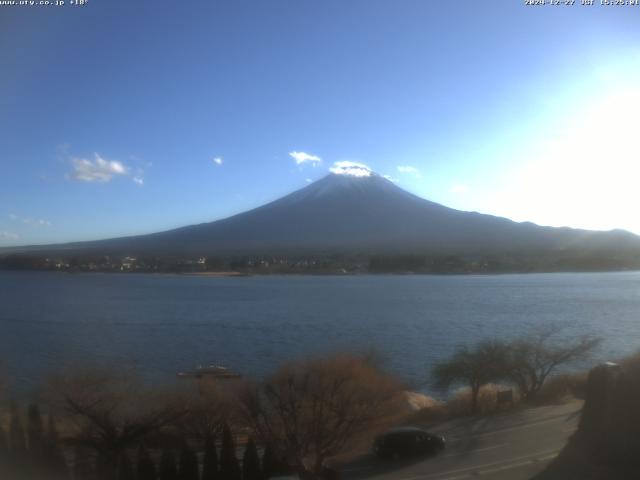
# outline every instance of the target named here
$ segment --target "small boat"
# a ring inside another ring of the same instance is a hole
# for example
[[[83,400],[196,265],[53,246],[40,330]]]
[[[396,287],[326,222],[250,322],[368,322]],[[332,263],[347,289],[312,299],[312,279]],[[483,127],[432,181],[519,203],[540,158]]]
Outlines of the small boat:
[[[204,367],[200,366],[191,371],[181,372],[176,375],[179,377],[195,378],[200,379],[206,377],[206,378],[223,379],[234,379],[241,378],[241,375],[226,368],[218,365],[210,365]]]

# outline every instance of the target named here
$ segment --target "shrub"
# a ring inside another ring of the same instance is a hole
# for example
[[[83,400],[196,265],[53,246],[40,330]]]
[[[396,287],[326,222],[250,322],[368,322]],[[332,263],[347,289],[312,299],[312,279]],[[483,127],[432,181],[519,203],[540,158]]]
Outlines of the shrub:
[[[499,409],[497,402],[497,392],[508,389],[508,387],[492,384],[486,384],[481,387],[478,394],[476,412],[479,413],[489,413]],[[452,398],[446,402],[447,412],[450,416],[455,416],[464,415],[470,413],[474,413],[471,408],[472,404],[472,393],[469,387],[457,390]],[[517,392],[514,392],[514,403],[519,400]]]
[[[579,374],[571,374],[559,375],[549,378],[540,390],[536,399],[538,403],[546,404],[553,403],[561,403],[570,399],[583,396],[587,377],[583,372]]]

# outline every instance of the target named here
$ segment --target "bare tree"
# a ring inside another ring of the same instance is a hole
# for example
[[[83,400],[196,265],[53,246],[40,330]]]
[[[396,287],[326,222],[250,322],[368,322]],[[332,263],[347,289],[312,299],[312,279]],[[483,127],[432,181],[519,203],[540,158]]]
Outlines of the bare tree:
[[[583,336],[570,341],[559,338],[558,334],[563,328],[557,325],[548,325],[536,329],[527,335],[516,339],[508,344],[508,356],[505,365],[505,374],[518,388],[524,400],[530,401],[534,399],[548,377],[558,368],[587,358],[599,346],[601,339],[590,336]]]
[[[504,374],[503,368],[507,350],[504,344],[497,341],[484,341],[472,348],[465,346],[460,346],[450,359],[435,366],[432,373],[437,385],[443,388],[447,388],[456,383],[465,384],[471,388],[471,412],[476,413],[478,406],[478,397],[481,387],[485,384],[499,380]]]
[[[174,421],[184,414],[181,408],[169,395],[164,396],[146,387],[134,375],[102,368],[88,368],[70,372],[55,379],[52,383],[52,397],[58,408],[65,412],[74,428],[70,439],[74,444],[93,450],[101,475],[104,479],[113,477],[122,454],[126,449],[133,446],[147,435]]]
[[[343,355],[337,355],[329,358],[291,363],[283,366],[261,384],[247,389],[242,399],[246,417],[263,442],[273,447],[298,473],[302,478],[316,478],[320,475],[326,459],[341,452],[349,443],[381,422],[393,415],[393,406],[400,394],[400,389],[395,381],[372,366],[361,358]]]
[[[237,409],[231,400],[236,397],[225,386],[213,383],[205,388],[191,389],[184,388],[180,391],[183,414],[177,422],[176,426],[182,435],[193,439],[204,447],[207,440],[219,436],[222,432],[224,425],[231,422]]]

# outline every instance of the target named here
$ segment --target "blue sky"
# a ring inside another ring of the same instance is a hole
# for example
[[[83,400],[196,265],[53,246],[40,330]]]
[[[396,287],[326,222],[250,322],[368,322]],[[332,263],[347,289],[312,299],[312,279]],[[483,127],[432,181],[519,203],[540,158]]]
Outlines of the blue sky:
[[[336,161],[361,162],[416,194],[456,208],[479,211],[547,225],[565,225],[597,229],[624,228],[639,233],[640,155],[637,114],[640,110],[640,6],[526,6],[520,1],[440,1],[312,0],[154,2],[142,0],[91,0],[84,6],[0,6],[0,165],[0,245],[70,241],[150,232],[225,217],[276,198],[325,175]]]

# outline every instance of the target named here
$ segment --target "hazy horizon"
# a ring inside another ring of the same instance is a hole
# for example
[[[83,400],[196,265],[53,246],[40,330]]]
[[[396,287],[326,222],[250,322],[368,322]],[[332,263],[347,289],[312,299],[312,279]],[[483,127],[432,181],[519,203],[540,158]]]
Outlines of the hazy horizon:
[[[272,203],[274,203],[300,191],[303,190],[319,181],[328,177],[338,175],[346,177],[352,177],[356,183],[362,177],[376,176],[382,178],[386,181],[395,183],[390,179],[380,175],[367,168],[365,165],[351,162],[342,162],[341,166],[337,167],[332,167],[334,171],[330,171],[323,177],[292,192],[289,192],[281,197],[247,209],[247,210],[222,217],[211,219],[202,223],[212,223],[246,213]],[[141,232],[131,235],[124,235],[120,237],[99,238],[91,239],[74,239],[64,242],[60,242],[60,244],[71,244],[101,240],[123,238],[130,236],[140,236],[174,230],[199,224],[191,225],[176,225],[165,230],[159,231]],[[15,245],[15,247],[46,246],[48,244],[32,244],[30,245]],[[611,229],[606,231],[620,231],[623,229]],[[535,224],[542,227],[546,227],[546,225]],[[533,222],[525,221],[522,223],[535,223]],[[367,172],[363,176],[362,172]],[[401,186],[396,185],[396,187],[401,188]],[[571,228],[566,226],[560,227]],[[417,197],[427,200],[422,197]],[[442,206],[448,207],[447,205]]]

